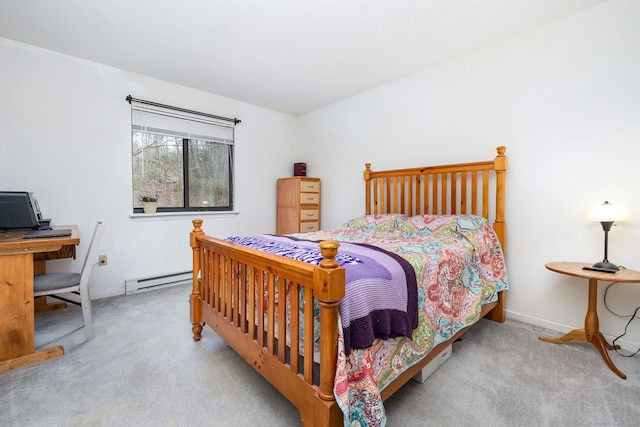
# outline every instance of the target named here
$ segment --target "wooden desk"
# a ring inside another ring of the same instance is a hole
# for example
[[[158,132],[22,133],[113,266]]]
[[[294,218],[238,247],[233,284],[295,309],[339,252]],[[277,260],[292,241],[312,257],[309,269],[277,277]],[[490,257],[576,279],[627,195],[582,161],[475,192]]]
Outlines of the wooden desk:
[[[640,272],[629,269],[622,269],[615,273],[610,273],[588,270],[584,270],[583,267],[592,265],[590,264],[571,262],[552,262],[545,264],[546,268],[552,271],[563,274],[588,279],[589,283],[588,305],[587,310],[584,329],[576,329],[559,338],[538,337],[545,342],[560,343],[576,340],[589,342],[595,346],[610,369],[622,379],[626,379],[626,375],[617,369],[611,360],[607,351],[614,349],[614,345],[610,344],[599,330],[599,322],[597,312],[597,280],[613,282],[634,283],[640,283]]]
[[[59,226],[55,228],[72,228],[72,235],[66,237],[23,239],[24,231],[13,231],[0,234],[0,372],[58,357],[65,353],[61,345],[35,351],[34,342],[34,316],[33,277],[36,272],[41,273],[45,271],[44,263],[48,259],[75,257],[75,247],[80,243],[77,226]]]

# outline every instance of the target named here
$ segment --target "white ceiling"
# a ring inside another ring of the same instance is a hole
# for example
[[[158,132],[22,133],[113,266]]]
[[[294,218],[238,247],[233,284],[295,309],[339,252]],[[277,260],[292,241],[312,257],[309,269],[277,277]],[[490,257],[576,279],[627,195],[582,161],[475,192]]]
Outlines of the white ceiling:
[[[447,59],[601,3],[606,0],[188,0],[0,0],[0,36],[97,62],[288,113],[300,114],[405,76]]]

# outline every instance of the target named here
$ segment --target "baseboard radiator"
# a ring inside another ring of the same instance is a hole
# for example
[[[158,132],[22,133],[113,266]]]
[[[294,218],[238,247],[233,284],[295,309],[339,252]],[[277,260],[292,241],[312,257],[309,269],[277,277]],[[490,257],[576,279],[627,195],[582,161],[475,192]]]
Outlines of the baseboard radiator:
[[[126,295],[158,289],[192,282],[192,271],[185,271],[183,272],[169,273],[160,275],[134,279],[125,280],[125,291]]]

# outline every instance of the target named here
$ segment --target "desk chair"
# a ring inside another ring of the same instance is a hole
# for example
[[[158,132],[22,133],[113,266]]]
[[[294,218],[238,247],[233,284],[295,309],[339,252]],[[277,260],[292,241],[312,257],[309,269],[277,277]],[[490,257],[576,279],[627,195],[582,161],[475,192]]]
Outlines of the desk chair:
[[[48,273],[34,276],[34,297],[50,295],[70,303],[80,305],[82,309],[87,340],[92,340],[95,336],[93,328],[93,319],[90,294],[89,293],[89,278],[97,257],[98,248],[104,229],[104,224],[101,222],[97,222],[93,235],[82,269],[81,273]],[[61,293],[72,293],[80,295],[80,302],[70,300],[57,295]]]

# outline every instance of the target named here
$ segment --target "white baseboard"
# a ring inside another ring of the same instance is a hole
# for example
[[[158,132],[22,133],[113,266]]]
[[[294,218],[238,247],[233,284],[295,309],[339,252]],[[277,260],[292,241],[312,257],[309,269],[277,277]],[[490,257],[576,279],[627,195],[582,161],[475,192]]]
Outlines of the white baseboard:
[[[575,329],[583,327],[583,325],[569,325],[520,313],[506,310],[506,319],[517,321],[542,329],[561,334],[567,333]],[[620,345],[621,349],[627,352],[636,352],[640,347],[640,343],[621,338],[615,344]],[[617,337],[604,333],[603,334],[606,339],[610,342]]]

